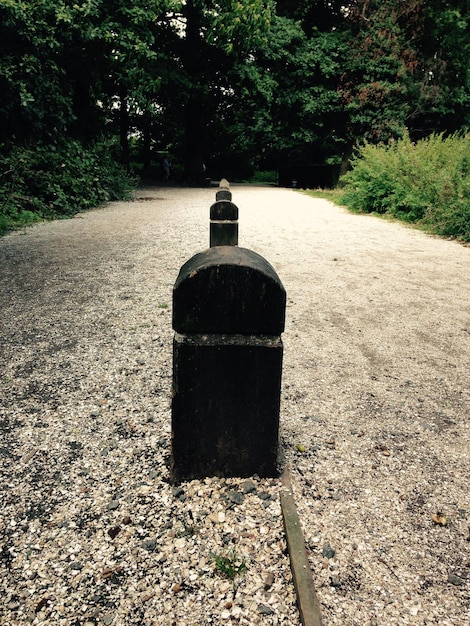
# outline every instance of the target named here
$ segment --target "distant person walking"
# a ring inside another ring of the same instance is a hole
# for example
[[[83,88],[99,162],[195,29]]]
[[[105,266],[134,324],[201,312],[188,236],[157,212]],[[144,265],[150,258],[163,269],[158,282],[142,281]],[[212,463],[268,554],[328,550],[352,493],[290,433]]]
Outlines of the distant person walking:
[[[165,181],[169,181],[171,173],[171,163],[167,155],[163,159],[162,163],[164,178]]]

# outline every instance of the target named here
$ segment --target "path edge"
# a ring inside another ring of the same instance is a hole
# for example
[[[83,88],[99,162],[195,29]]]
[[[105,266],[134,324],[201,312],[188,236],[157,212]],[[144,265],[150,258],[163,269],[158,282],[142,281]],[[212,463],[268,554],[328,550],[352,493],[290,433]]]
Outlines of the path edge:
[[[303,626],[323,626],[321,615],[320,606],[317,596],[307,555],[303,533],[294,498],[290,490],[280,492],[280,502],[281,506],[293,580],[298,602],[301,621]]]

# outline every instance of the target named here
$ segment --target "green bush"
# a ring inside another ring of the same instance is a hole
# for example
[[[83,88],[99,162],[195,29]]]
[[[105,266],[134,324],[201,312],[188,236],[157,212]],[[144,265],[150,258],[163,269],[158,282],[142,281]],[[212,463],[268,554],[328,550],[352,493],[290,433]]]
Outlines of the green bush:
[[[277,183],[278,175],[276,171],[256,171],[253,175],[251,181],[253,183]]]
[[[108,201],[128,198],[135,183],[117,162],[114,143],[104,140],[88,148],[83,147],[79,142],[71,141],[58,145],[38,145],[31,147],[15,147],[9,154],[0,156],[0,235],[8,230],[37,220],[71,216],[81,211],[98,206]]]
[[[341,201],[354,210],[387,214],[406,221],[423,225],[436,234],[470,241],[470,133],[458,133],[448,137],[434,134],[426,139],[414,143],[406,136],[385,146],[378,146],[367,143],[360,148],[352,163],[352,170],[342,177],[343,191]]]

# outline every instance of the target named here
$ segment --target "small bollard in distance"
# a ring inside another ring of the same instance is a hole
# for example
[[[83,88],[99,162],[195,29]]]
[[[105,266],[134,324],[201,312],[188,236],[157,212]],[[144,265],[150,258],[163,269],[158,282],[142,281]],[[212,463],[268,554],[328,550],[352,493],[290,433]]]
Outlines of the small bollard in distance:
[[[238,246],[238,208],[233,202],[226,200],[219,200],[210,206],[210,247],[221,246]]]
[[[232,201],[232,194],[230,190],[230,186],[228,181],[226,178],[222,178],[219,183],[219,188],[216,194],[216,201],[221,200],[225,200]]]
[[[232,194],[230,190],[226,189],[219,189],[216,193],[216,200],[226,200],[231,201],[232,199]]]

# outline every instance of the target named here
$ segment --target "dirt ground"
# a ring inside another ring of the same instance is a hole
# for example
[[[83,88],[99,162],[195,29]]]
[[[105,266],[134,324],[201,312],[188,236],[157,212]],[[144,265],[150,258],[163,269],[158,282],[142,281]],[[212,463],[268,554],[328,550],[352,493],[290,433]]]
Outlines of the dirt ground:
[[[352,214],[328,202],[288,189],[233,185],[233,200],[239,208],[239,245],[261,254],[274,266],[287,292],[281,415],[283,461],[291,476],[325,624],[387,626],[392,624],[465,626],[470,620],[470,247],[431,236],[396,223]],[[77,405],[91,395],[92,381],[118,357],[129,360],[132,346],[145,346],[149,334],[159,345],[147,376],[159,371],[160,399],[167,416],[171,382],[171,290],[182,263],[209,245],[209,208],[215,197],[215,189],[147,188],[140,190],[132,203],[117,203],[65,220],[37,225],[0,239],[0,357],[3,470],[12,477],[18,457],[24,458],[31,440],[19,431],[46,408]],[[334,557],[324,552],[327,545],[333,548]]]

